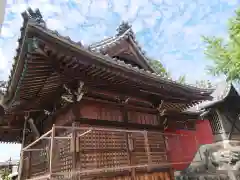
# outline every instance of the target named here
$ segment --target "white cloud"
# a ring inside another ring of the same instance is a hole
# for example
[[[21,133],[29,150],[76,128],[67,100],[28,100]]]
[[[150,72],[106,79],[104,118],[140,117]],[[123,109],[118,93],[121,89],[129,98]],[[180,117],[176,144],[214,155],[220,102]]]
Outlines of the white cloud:
[[[50,18],[46,20],[47,26],[49,28],[53,30],[57,30],[61,31],[65,30],[64,26],[62,24],[61,20],[57,19],[53,19],[51,18],[50,20]]]
[[[84,4],[83,1],[79,1],[81,0],[75,2],[77,3],[77,4],[81,13],[81,14],[86,15],[88,14],[90,5],[91,5],[91,0],[84,0]]]
[[[2,71],[6,69],[7,67],[7,61],[4,55],[3,54],[1,48],[0,51],[0,71]]]
[[[14,36],[14,33],[10,30],[11,29],[5,26],[3,26],[1,30],[1,36],[5,37],[6,38],[10,38]]]
[[[231,6],[239,5],[239,1],[237,0],[220,0],[220,2],[224,2]]]
[[[15,54],[14,50],[11,44],[17,40],[16,38],[19,34],[19,29],[22,23],[20,13],[25,10],[28,6],[35,8],[39,7],[49,28],[60,31],[63,35],[67,35],[78,41],[82,40],[86,43],[94,42],[105,36],[109,36],[109,30],[116,29],[117,23],[114,18],[110,18],[111,13],[115,13],[123,20],[133,20],[133,29],[140,34],[137,38],[149,55],[156,59],[164,57],[163,60],[166,65],[172,72],[172,74],[187,73],[192,73],[187,69],[179,70],[177,65],[184,64],[194,64],[199,61],[194,53],[202,51],[202,46],[200,38],[201,35],[219,35],[223,37],[227,37],[225,24],[228,17],[232,15],[235,7],[223,10],[221,9],[222,5],[216,0],[209,1],[205,0],[195,0],[194,2],[187,0],[181,0],[174,4],[172,0],[157,1],[153,0],[149,1],[145,0],[140,1],[136,0],[121,0],[121,7],[118,1],[114,0],[82,1],[75,1],[76,5],[69,5],[67,0],[53,0],[55,1],[41,0],[37,1],[29,0],[29,5],[23,1],[18,1],[10,6],[6,11],[6,17],[2,30],[2,36],[5,39],[12,38],[5,41],[4,45],[1,50],[2,61],[5,59],[1,70],[7,73],[11,63],[12,59]],[[203,60],[199,73],[195,73],[195,78],[201,77],[201,72],[204,73],[204,66],[208,63]],[[231,5],[237,4],[235,0],[229,0],[227,3]],[[148,36],[144,35],[142,30],[150,29]],[[14,18],[7,18],[11,14],[15,14]],[[226,4],[226,0],[220,1]],[[83,23],[87,26],[82,28]],[[194,59],[189,60],[189,56]],[[151,46],[150,50],[147,46]],[[112,4],[112,9],[109,9]],[[149,35],[151,39],[149,42]]]

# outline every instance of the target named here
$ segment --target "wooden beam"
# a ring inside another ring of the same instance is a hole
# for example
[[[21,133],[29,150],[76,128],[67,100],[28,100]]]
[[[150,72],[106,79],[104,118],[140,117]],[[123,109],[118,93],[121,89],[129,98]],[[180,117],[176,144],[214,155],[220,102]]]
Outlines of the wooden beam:
[[[110,105],[114,107],[119,107],[120,109],[123,105],[120,103],[112,101],[101,99],[95,99],[91,97],[87,96],[85,96],[82,101],[85,102],[97,102],[103,104]],[[125,105],[125,109],[128,110],[133,110],[139,112],[144,112],[150,114],[156,114],[158,113],[156,109],[139,106],[135,106],[130,104],[126,104],[128,105]]]
[[[35,124],[33,119],[31,118],[30,118],[27,120],[33,133],[34,133],[36,139],[40,137],[40,134],[38,129]]]
[[[73,56],[82,61],[83,63],[88,64],[94,64],[98,65],[102,67],[111,68],[113,71],[123,73],[129,76],[130,77],[137,77],[138,81],[140,79],[144,82],[148,84],[152,83],[151,84],[157,87],[161,84],[165,84],[166,88],[169,89],[175,88],[175,93],[179,92],[184,94],[188,97],[192,97],[190,96],[193,95],[193,97],[205,98],[209,96],[211,92],[209,92],[202,94],[201,92],[202,90],[187,87],[183,85],[172,83],[174,82],[169,82],[164,80],[160,78],[151,78],[148,76],[128,69],[115,64],[116,63],[109,63],[108,61],[104,61],[104,57],[98,57],[84,48],[77,45],[73,44],[62,38],[50,32],[39,27],[33,26],[29,26],[29,34],[31,34],[34,36],[38,37],[38,41],[42,44],[44,44],[56,51],[60,52],[71,57]]]
[[[167,97],[169,93],[169,89],[171,89],[170,93],[171,92],[174,92],[172,93],[179,96],[175,99],[185,97],[184,99],[189,101],[200,98],[200,99],[204,99],[204,97],[201,93],[196,90],[194,93],[189,91],[191,89],[188,89],[184,86],[181,88],[179,84],[171,84],[170,86],[169,82],[159,82],[156,84],[149,84],[149,82],[152,82],[152,78],[148,77],[150,78],[140,81],[139,77],[134,79],[133,76],[125,72],[115,72],[114,74],[114,69],[110,70],[105,68],[101,66],[100,64],[99,69],[105,69],[105,70],[110,72],[112,74],[108,77],[111,77],[112,80],[114,76],[117,78],[121,78],[119,77],[126,79],[129,85],[129,87],[133,85],[137,86],[137,83],[139,87],[137,89],[144,86],[144,89],[148,87],[152,90],[158,90],[161,88],[161,94],[163,94],[162,97]],[[71,68],[64,65],[61,61],[56,59],[56,56],[53,52],[51,56],[50,54],[50,58],[53,59],[53,63],[55,64],[57,70],[59,70],[63,69],[65,70],[59,73],[65,73],[65,75],[75,78],[89,79],[90,77],[86,75],[90,72],[86,73],[87,67],[92,66],[92,64],[94,64],[98,67],[97,63],[91,63],[90,57],[88,57],[88,61],[85,60],[87,58],[80,57],[78,63],[72,58],[66,60],[70,64],[74,63],[74,65],[73,65],[76,69]],[[87,66],[84,69],[79,67],[83,65],[83,66]],[[99,80],[100,80],[99,76],[95,77],[95,82],[97,78]],[[165,88],[159,86],[163,86],[163,84]],[[85,61],[81,61],[83,58],[84,60]],[[114,83],[109,83],[112,84]]]
[[[72,124],[72,134],[71,141],[72,139],[71,145],[72,149],[71,147],[72,151],[72,172],[75,172],[77,167],[77,154],[76,150],[77,146],[76,148],[77,145],[76,140],[77,142],[77,137],[76,130],[74,128],[76,125],[74,121]],[[75,180],[77,179],[76,175],[72,174],[72,178],[70,179]]]
[[[163,131],[163,127],[156,126],[143,124],[131,123],[122,122],[114,121],[101,120],[97,119],[79,118],[81,119],[77,119],[76,122],[80,122],[80,124],[85,124],[93,126],[111,127],[117,128],[128,129],[145,130],[162,131]]]

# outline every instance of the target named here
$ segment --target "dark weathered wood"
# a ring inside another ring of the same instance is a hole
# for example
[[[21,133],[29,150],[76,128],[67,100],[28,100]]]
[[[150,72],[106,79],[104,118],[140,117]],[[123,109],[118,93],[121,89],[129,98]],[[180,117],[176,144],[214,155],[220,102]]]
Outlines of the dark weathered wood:
[[[71,141],[72,140],[71,144],[72,148],[72,170],[74,173],[77,169],[76,170],[77,166],[77,158],[76,145],[77,145],[76,143],[77,139],[76,130],[73,128],[77,126],[76,125],[74,121],[72,124],[72,137]],[[77,178],[75,175],[73,176],[72,177],[73,180],[77,180]]]
[[[111,127],[114,127],[126,129],[134,129],[145,130],[162,131],[163,129],[163,127],[156,126],[144,124],[130,123],[123,122],[111,121],[95,119],[79,118],[81,119],[76,119],[76,122],[80,122],[81,124],[85,124],[93,126]]]
[[[130,148],[131,144],[130,143],[131,137],[131,133],[126,132],[125,134],[126,138],[127,150],[128,161],[128,165],[130,166],[135,164],[132,156],[132,152],[131,152],[132,150]],[[121,103],[122,106],[121,107],[122,112],[123,120],[124,123],[128,123],[129,122],[128,119],[128,113],[126,107],[126,105],[129,103]],[[133,167],[131,170],[131,179],[134,180],[135,180],[135,170]]]
[[[52,37],[50,36],[47,37],[46,33],[45,36],[41,36],[39,33],[38,36],[40,35],[41,37],[42,42],[46,43],[44,44],[50,44],[48,45],[52,48],[57,46],[58,49],[61,48],[63,53],[67,55],[68,53],[71,57],[72,55],[74,56],[79,58],[77,59],[81,60],[77,62],[79,62],[83,59],[85,60],[81,62],[82,63],[86,65],[96,64],[97,66],[102,67],[104,63],[100,63],[93,58],[88,56],[84,51],[81,51],[81,56],[79,56],[79,52],[77,53],[76,54],[76,49],[73,48],[72,51],[69,51],[70,50],[69,48],[67,53],[63,46],[65,45],[66,47],[66,44],[65,44],[61,42],[55,43],[53,47],[53,45],[51,42]],[[176,88],[180,90],[178,91],[176,91],[169,86],[174,86],[175,85],[170,85],[170,83],[165,82],[164,81],[165,85],[170,87],[166,89],[171,89],[177,93],[180,91],[181,91],[182,95],[184,94],[188,96],[188,97],[192,95],[196,97],[197,94],[199,97],[203,97],[203,93],[195,91],[195,96],[191,91],[187,91],[190,89],[186,88],[180,89],[180,86]],[[141,78],[142,78],[144,83],[150,83],[150,79],[146,79],[146,77],[144,76],[139,76],[138,79]],[[130,77],[136,77],[137,74],[135,74],[132,71],[131,74],[129,70],[129,72],[124,71],[126,72],[123,73],[131,75]],[[117,68],[119,72],[119,68],[115,67],[111,63],[111,66],[112,72],[117,70]],[[161,84],[159,81],[155,86],[159,87],[159,83]],[[79,68],[79,65],[76,64],[77,68]],[[106,64],[104,65],[110,65],[110,63]],[[73,62],[70,58],[68,61],[72,61]],[[87,58],[88,60],[87,62],[86,60]],[[71,55],[69,54],[70,52],[71,54]],[[71,48],[73,47],[68,47]],[[124,70],[123,68],[122,70]],[[140,75],[139,73],[138,75]]]
[[[149,145],[148,136],[147,132],[144,133],[144,137],[145,151],[146,152],[148,159],[148,164],[152,164],[152,160],[150,146]],[[148,170],[149,171],[150,171],[149,167]]]

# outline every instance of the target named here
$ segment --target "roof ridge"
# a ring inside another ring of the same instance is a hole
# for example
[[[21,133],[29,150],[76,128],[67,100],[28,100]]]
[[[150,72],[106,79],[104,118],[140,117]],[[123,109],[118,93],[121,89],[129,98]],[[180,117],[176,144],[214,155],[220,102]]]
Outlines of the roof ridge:
[[[103,44],[108,42],[114,39],[115,38],[117,37],[115,36],[111,36],[109,37],[97,42],[95,42],[89,45],[90,48],[94,48],[98,46],[103,45]]]
[[[132,31],[131,26],[130,24],[129,26],[129,23],[123,21],[119,26],[117,29],[117,33],[113,36],[109,37],[98,42],[93,43],[90,45],[88,46],[91,48],[95,48],[99,46],[104,45],[106,43],[110,42],[114,40],[114,41],[119,40],[119,39],[127,34],[128,34],[129,31]],[[124,25],[125,27],[123,27]],[[125,25],[126,23],[126,26]]]
[[[131,29],[128,29],[128,30],[124,32],[124,33],[120,35],[116,35],[114,36],[110,39],[106,41],[105,42],[92,47],[91,44],[89,47],[93,50],[97,50],[97,51],[105,48],[106,47],[111,47],[111,45],[113,45],[117,44],[116,41],[120,41],[122,39],[127,38],[131,35],[130,34]]]

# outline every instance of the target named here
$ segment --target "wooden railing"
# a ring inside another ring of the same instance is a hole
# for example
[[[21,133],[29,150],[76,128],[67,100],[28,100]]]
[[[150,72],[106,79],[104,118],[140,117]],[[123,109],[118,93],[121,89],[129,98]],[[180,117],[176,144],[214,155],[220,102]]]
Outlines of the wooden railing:
[[[107,128],[93,127],[80,127],[74,123],[72,127],[56,126],[54,125],[51,130],[43,135],[38,139],[22,149],[23,157],[22,162],[22,175],[21,179],[76,179],[80,178],[85,179],[90,177],[98,179],[101,179],[105,177],[108,179],[113,179],[117,176],[121,179],[141,177],[149,176],[150,177],[164,177],[163,180],[167,180],[170,179],[170,171],[172,164],[168,161],[164,135],[167,134],[156,131],[134,130]],[[176,134],[170,134],[173,136],[179,136]],[[180,164],[185,162],[174,162]],[[163,170],[163,174],[159,173]]]

